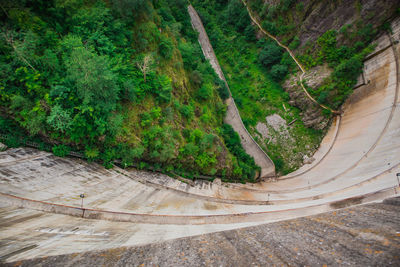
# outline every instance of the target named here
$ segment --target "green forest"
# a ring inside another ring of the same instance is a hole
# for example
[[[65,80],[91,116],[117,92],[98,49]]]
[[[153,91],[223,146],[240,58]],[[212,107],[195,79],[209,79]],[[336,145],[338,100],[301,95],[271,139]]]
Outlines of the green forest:
[[[214,175],[237,181],[253,181],[258,168],[241,147],[237,134],[222,123],[226,108],[223,101],[228,95],[225,85],[219,80],[209,64],[203,57],[197,41],[197,35],[191,27],[186,1],[149,1],[133,0],[99,1],[90,0],[54,1],[10,1],[1,3],[2,21],[0,41],[1,58],[0,67],[1,82],[0,87],[1,114],[0,127],[2,134],[7,135],[8,146],[17,146],[25,140],[34,140],[52,145],[51,150],[58,156],[67,155],[71,150],[82,152],[88,160],[98,160],[110,168],[114,160],[119,159],[125,167],[135,164],[142,168],[150,166],[163,171],[180,171],[189,175],[199,174]]]
[[[185,0],[6,0],[1,2],[0,57],[0,131],[3,140],[9,147],[17,147],[31,141],[41,144],[41,148],[51,150],[56,156],[66,156],[72,151],[82,153],[87,160],[100,162],[109,169],[117,159],[124,167],[151,168],[168,173],[174,172],[190,178],[199,175],[222,177],[224,181],[255,182],[259,168],[241,146],[239,136],[230,126],[223,123],[226,110],[225,99],[229,97],[229,92],[203,55],[197,40],[197,34],[192,28],[187,8],[189,2]],[[303,155],[314,153],[322,139],[324,131],[306,127],[301,120],[301,110],[289,104],[290,98],[282,87],[282,82],[297,70],[293,60],[274,41],[257,37],[257,29],[251,22],[246,9],[240,0],[194,0],[190,2],[195,7],[202,19],[231,89],[244,123],[250,132],[273,160],[279,174],[285,174],[302,166]],[[301,1],[285,1],[269,8],[260,1],[249,1],[250,7],[256,10],[264,28],[276,35],[295,52],[307,68],[326,63],[335,70],[323,86],[312,93],[319,102],[337,109],[349,94],[362,67],[362,58],[372,49],[368,45],[377,32],[368,25],[354,29],[347,25],[339,31],[326,31],[315,44],[307,44],[300,49],[294,18],[297,12],[301,13]],[[278,114],[287,122],[293,122],[286,137],[271,130],[272,143],[260,141],[255,125],[271,114]],[[338,45],[337,38],[345,35],[352,39],[351,45]]]

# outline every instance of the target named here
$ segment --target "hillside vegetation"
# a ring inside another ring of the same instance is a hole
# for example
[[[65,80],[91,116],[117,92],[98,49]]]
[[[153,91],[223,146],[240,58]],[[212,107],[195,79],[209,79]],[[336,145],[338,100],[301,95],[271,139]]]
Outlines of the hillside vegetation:
[[[257,28],[252,24],[246,9],[240,0],[224,1],[210,1],[192,1],[202,19],[221,65],[224,71],[244,123],[252,135],[264,149],[274,162],[279,173],[287,173],[301,166],[305,155],[311,155],[318,147],[323,135],[323,131],[306,127],[302,122],[299,109],[289,104],[290,99],[288,93],[282,88],[281,83],[289,72],[295,70],[295,64],[288,54],[273,41],[262,38],[257,40],[256,35]],[[274,127],[266,123],[266,117],[277,113],[285,122]],[[267,136],[260,131],[266,127]],[[293,123],[288,127],[289,122]]]
[[[279,174],[285,174],[298,168],[318,147],[332,116],[328,110],[324,110],[307,98],[299,84],[299,69],[288,53],[273,40],[265,36],[251,20],[249,14],[241,0],[193,0],[193,4],[200,14],[218,58],[224,71],[243,120],[250,132],[273,160]],[[309,79],[304,84],[311,95],[320,103],[337,111],[352,92],[362,68],[364,57],[372,51],[371,41],[380,33],[389,30],[388,22],[398,11],[396,1],[367,1],[364,8],[361,2],[355,0],[352,8],[342,1],[304,1],[286,0],[274,1],[246,0],[253,15],[266,31],[275,36],[292,50],[301,64],[313,75],[305,74]],[[376,5],[386,11],[367,8],[372,5]],[[379,17],[373,19],[374,14]]]
[[[337,110],[351,92],[362,70],[363,60],[373,49],[370,44],[378,34],[390,30],[390,19],[399,14],[400,5],[397,1],[387,0],[350,1],[346,2],[338,1],[328,1],[322,2],[314,0],[300,1],[290,0],[274,1],[248,0],[249,7],[258,18],[264,29],[274,35],[282,42],[296,52],[296,56],[305,68],[309,70],[318,65],[327,64],[332,72],[318,88],[310,88],[311,95],[320,103],[325,104]]]
[[[7,135],[8,145],[15,146],[28,139],[52,144],[55,155],[64,156],[71,150],[80,151],[90,160],[100,160],[106,166],[111,167],[114,159],[120,159],[123,166],[130,166],[135,163],[144,169],[149,165],[167,171],[186,172],[189,176],[197,173],[227,177],[231,180],[252,181],[258,168],[241,147],[237,134],[222,123],[226,108],[222,100],[227,97],[226,88],[203,57],[189,18],[186,1],[156,1],[132,0],[100,1],[90,0],[8,1],[1,3],[0,70],[1,132]]]
[[[134,166],[184,174],[190,177],[197,175],[219,176],[228,181],[255,181],[259,168],[241,146],[239,137],[230,126],[223,123],[226,110],[225,100],[229,95],[226,87],[203,56],[187,12],[188,0],[5,0],[0,3],[1,24],[0,30],[0,133],[8,146],[19,146],[28,141],[36,141],[44,149],[50,148],[58,157],[68,155],[70,151],[80,152],[89,160],[101,161],[108,168],[118,159],[123,167]],[[319,145],[332,115],[307,99],[298,83],[298,68],[287,52],[270,39],[266,38],[252,22],[242,0],[194,0],[190,3],[195,7],[202,19],[247,129],[275,163],[278,174],[285,174],[296,169],[315,152]],[[399,13],[399,4],[392,0],[375,0],[355,1],[349,6],[346,1],[290,0],[271,1],[247,0],[250,10],[263,27],[291,49],[311,74],[305,84],[310,94],[320,103],[337,110],[352,91],[362,67],[364,57],[372,50],[371,41],[380,33],[389,30],[388,21]]]

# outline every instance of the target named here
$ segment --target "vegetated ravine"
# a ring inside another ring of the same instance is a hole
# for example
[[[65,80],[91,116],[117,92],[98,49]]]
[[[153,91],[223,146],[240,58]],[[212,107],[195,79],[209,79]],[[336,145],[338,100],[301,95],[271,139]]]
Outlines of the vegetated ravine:
[[[19,146],[28,140],[43,144],[51,144],[53,153],[63,157],[71,151],[81,151],[88,160],[98,160],[108,167],[118,158],[124,166],[136,165],[142,168],[153,167],[167,172],[174,170],[192,176],[198,174],[222,177],[229,181],[254,181],[257,167],[241,146],[239,137],[223,120],[226,109],[224,101],[229,95],[223,82],[219,79],[203,56],[187,12],[188,1],[180,0],[159,1],[137,0],[98,1],[94,0],[55,1],[1,1],[0,66],[0,132],[8,146]],[[246,127],[259,144],[273,160],[279,173],[285,174],[301,166],[316,150],[329,124],[331,114],[308,100],[297,81],[297,68],[290,56],[273,41],[265,37],[251,21],[246,8],[240,0],[222,1],[196,1],[191,1],[202,19],[231,89]],[[397,1],[355,1],[351,7],[335,1],[245,1],[264,28],[292,50],[301,63],[311,74],[305,85],[310,93],[319,103],[337,109],[352,91],[362,67],[362,60],[370,50],[369,44],[376,35],[388,29],[386,22],[399,12]]]

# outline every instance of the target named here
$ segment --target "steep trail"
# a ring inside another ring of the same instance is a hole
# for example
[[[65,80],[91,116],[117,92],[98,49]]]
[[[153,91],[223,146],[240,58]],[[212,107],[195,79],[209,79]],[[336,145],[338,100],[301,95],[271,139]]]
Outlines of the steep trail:
[[[304,81],[303,79],[306,72],[304,68],[296,58],[290,49],[286,46],[281,43],[278,39],[262,28],[262,27],[258,22],[253,16],[245,0],[242,0],[242,2],[245,6],[251,19],[264,34],[275,41],[278,45],[286,50],[302,72],[300,76],[300,84],[304,92],[309,99],[313,102],[318,105],[322,108],[328,110],[334,114],[339,115],[342,113],[339,111],[334,110],[327,106],[318,102],[311,96],[307,90],[304,85]]]

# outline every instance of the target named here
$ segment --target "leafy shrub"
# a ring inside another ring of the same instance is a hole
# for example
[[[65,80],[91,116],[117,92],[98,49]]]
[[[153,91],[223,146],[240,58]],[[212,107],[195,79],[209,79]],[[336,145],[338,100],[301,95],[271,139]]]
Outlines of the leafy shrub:
[[[279,34],[279,30],[275,22],[269,21],[268,22],[267,20],[262,23],[262,27],[268,32],[273,35],[277,35]]]
[[[51,109],[51,113],[50,114],[47,118],[47,122],[51,127],[57,131],[64,132],[68,130],[70,128],[72,120],[70,113],[68,110],[64,110],[60,105],[56,105]]]
[[[213,88],[212,84],[208,83],[204,83],[197,91],[197,97],[198,99],[203,101],[207,100],[211,97],[213,92]]]
[[[172,57],[173,51],[173,46],[172,41],[168,38],[163,36],[159,44],[159,52],[162,57],[166,59],[170,59]]]
[[[191,156],[195,157],[197,154],[199,150],[199,149],[196,145],[192,143],[189,143],[185,145],[182,150],[182,154],[185,156]]]
[[[354,56],[348,60],[344,61],[337,66],[334,70],[333,75],[337,80],[354,80],[361,73],[362,67],[362,61],[359,56]]]
[[[222,135],[224,139],[225,143],[230,151],[237,157],[239,164],[243,167],[236,167],[233,173],[237,176],[244,175],[242,176],[252,181],[254,179],[255,171],[260,169],[260,167],[256,165],[253,158],[246,153],[241,144],[239,135],[235,132],[231,126],[227,124],[223,124],[222,129]]]
[[[155,87],[153,91],[153,93],[157,95],[158,96],[157,99],[161,102],[169,103],[171,99],[171,93],[173,89],[172,90],[171,80],[172,79],[165,75],[159,75],[155,82]]]
[[[201,168],[203,169],[213,165],[216,161],[215,155],[212,155],[212,156],[206,153],[202,153],[196,157],[195,160],[196,164]]]
[[[323,59],[332,64],[337,62],[340,61],[340,56],[336,47],[337,41],[336,39],[337,33],[335,30],[327,30],[323,35],[318,38],[317,43],[320,47],[319,56],[321,61]]]
[[[272,66],[270,73],[271,76],[274,80],[278,82],[283,80],[285,77],[288,71],[288,70],[287,66],[279,64]]]
[[[88,147],[90,146],[86,147],[85,152],[84,152],[86,157],[88,160],[92,160],[96,159],[99,155],[100,153],[98,148],[94,147]]]
[[[203,75],[197,70],[193,70],[190,76],[191,81],[195,84],[195,85],[200,87],[203,82]]]
[[[376,35],[376,30],[374,29],[373,28],[372,24],[366,24],[357,31],[357,35],[361,38],[364,43],[370,43],[375,35]]]
[[[228,24],[232,25],[238,31],[243,32],[250,24],[250,18],[248,14],[246,9],[243,6],[240,0],[231,0],[233,1],[229,1],[228,5],[225,11],[224,12],[223,16],[225,19],[224,21]]]
[[[295,36],[292,41],[289,45],[289,47],[288,45],[289,49],[293,50],[299,47],[300,44],[300,40],[298,36]]]
[[[217,89],[218,93],[222,100],[224,100],[228,99],[230,95],[227,87],[224,81],[220,80],[218,80],[218,87]]]
[[[70,151],[70,148],[68,146],[62,145],[56,145],[54,146],[53,146],[52,150],[54,155],[61,157],[64,157],[68,155]]]
[[[296,9],[298,12],[302,12],[304,9],[304,3],[300,2],[301,3],[296,4]]]
[[[180,110],[179,110],[182,115],[188,120],[190,121],[194,116],[194,110],[193,106],[189,105],[183,105],[185,104],[181,105]]]
[[[270,67],[280,61],[282,56],[282,50],[279,46],[274,43],[270,42],[267,42],[264,46],[259,55],[259,62],[265,67]]]
[[[325,103],[327,99],[328,95],[329,97],[329,92],[327,91],[322,91],[317,99],[317,102],[321,103]]]

